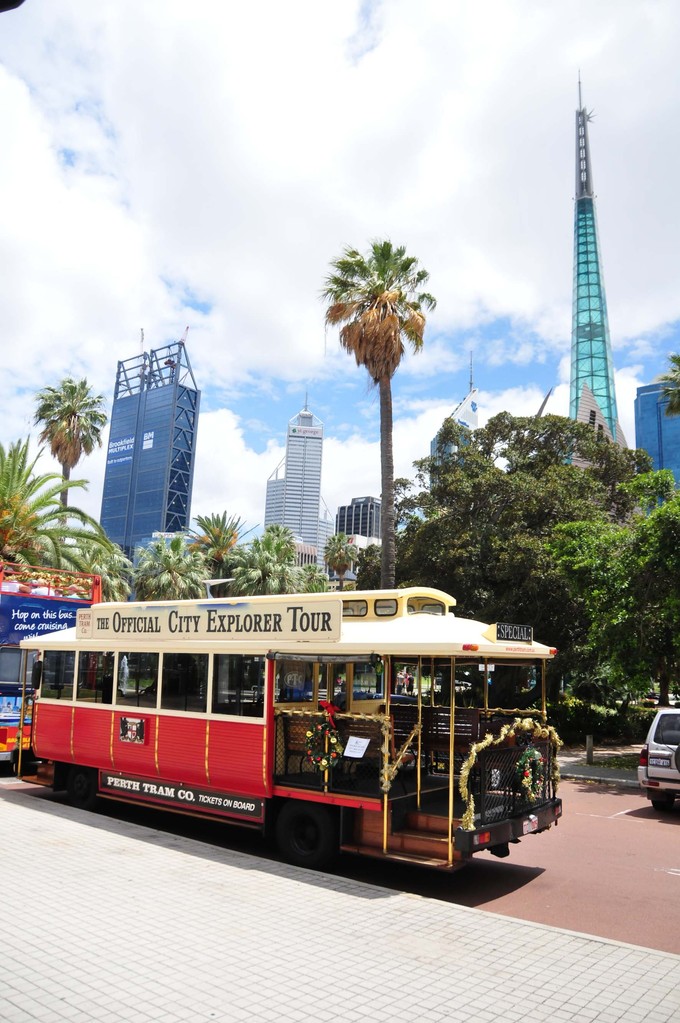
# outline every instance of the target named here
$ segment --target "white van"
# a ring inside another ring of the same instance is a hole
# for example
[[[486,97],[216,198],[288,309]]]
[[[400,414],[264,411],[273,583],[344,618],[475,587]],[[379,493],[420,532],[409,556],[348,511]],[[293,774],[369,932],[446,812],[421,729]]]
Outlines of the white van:
[[[646,743],[641,750],[638,771],[638,778],[641,788],[656,810],[672,809],[676,798],[680,798],[680,710],[676,708],[664,708],[658,710],[650,728]]]

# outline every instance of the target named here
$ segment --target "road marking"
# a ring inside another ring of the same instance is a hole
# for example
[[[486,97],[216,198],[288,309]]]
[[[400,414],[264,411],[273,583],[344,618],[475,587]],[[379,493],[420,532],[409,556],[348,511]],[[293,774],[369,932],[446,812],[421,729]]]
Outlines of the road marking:
[[[680,868],[654,868],[654,872],[660,872],[671,875],[680,877]]]

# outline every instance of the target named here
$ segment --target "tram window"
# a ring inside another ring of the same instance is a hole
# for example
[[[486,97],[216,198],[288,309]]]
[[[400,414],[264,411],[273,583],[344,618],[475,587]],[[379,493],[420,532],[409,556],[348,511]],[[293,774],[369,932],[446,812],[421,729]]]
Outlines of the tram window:
[[[110,652],[95,652],[83,651],[79,654],[78,665],[78,676],[76,692],[76,699],[79,701],[111,704],[113,699],[114,654]]]
[[[284,703],[309,702],[313,700],[313,664],[309,662],[304,662],[291,659],[277,662],[275,702]]]
[[[353,701],[385,699],[384,684],[384,673],[382,663],[358,662],[353,665]]]
[[[343,602],[343,617],[365,617],[368,612],[368,604],[366,600],[347,600]]]
[[[19,683],[20,679],[21,651],[18,649],[5,648],[0,650],[0,681],[4,682]]]
[[[522,709],[541,706],[542,692],[540,668],[532,664],[504,664],[498,661],[494,666],[494,670],[488,672],[488,704],[489,708],[514,709]]]
[[[442,615],[446,613],[445,605],[439,601],[435,601],[430,598],[409,598],[407,605],[408,614],[415,613],[422,613]]]
[[[161,695],[161,709],[201,712],[205,712],[207,708],[207,680],[208,654],[178,653],[168,653],[163,656]]]
[[[119,654],[116,705],[156,707],[158,676],[158,653],[133,651]]]
[[[377,599],[374,604],[374,608],[376,616],[381,617],[387,617],[396,615],[397,611],[397,599]]]
[[[264,686],[266,661],[264,657],[219,654],[214,657],[212,713],[262,717],[264,713]]]
[[[44,656],[44,663],[41,690],[41,697],[71,700],[73,695],[73,685],[75,661],[75,651],[47,650]]]

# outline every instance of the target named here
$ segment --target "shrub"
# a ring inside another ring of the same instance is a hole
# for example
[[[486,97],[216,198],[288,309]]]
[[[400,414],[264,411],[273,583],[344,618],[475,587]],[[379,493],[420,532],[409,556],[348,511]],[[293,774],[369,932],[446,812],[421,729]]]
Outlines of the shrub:
[[[548,706],[548,717],[565,743],[585,743],[586,735],[592,735],[595,742],[610,741],[641,743],[645,738],[656,709],[637,706],[630,706],[625,710],[603,707],[566,694],[557,702]]]

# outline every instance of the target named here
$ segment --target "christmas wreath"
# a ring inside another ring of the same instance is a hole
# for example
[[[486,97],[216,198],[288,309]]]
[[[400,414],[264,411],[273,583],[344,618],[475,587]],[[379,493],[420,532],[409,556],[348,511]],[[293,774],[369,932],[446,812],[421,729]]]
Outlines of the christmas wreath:
[[[516,773],[519,788],[530,802],[535,802],[538,796],[542,793],[545,781],[545,759],[538,749],[530,745],[522,754],[517,762]]]
[[[306,758],[317,770],[322,771],[332,769],[341,757],[344,751],[344,747],[341,741],[339,733],[330,721],[324,721],[314,725],[306,731]]]

